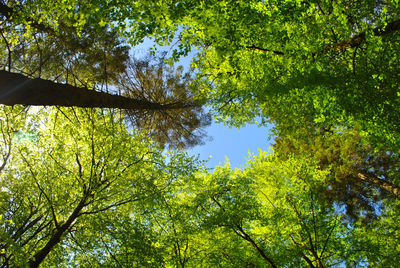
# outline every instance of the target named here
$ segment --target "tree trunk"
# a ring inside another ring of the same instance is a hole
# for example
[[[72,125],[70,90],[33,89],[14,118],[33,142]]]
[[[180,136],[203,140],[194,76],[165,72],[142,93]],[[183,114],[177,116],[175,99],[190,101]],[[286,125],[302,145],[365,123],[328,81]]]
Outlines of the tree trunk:
[[[360,179],[368,182],[392,194],[396,197],[399,198],[400,196],[400,187],[384,180],[372,175],[360,172],[357,175]]]
[[[365,32],[361,32],[360,34],[353,36],[353,37],[328,47],[326,51],[332,50],[336,50],[341,51],[350,48],[358,47],[361,43],[365,40],[366,34]],[[373,29],[373,34],[376,36],[383,36],[394,32],[400,30],[400,20],[396,20],[389,23],[384,27],[378,27]]]
[[[238,225],[236,226],[238,229],[243,235],[244,236],[240,236],[249,242],[251,243],[251,244],[263,258],[264,259],[269,263],[271,267],[276,268],[278,268],[277,267],[271,258],[268,257],[265,253],[257,244],[244,230],[243,228]]]
[[[30,261],[29,259],[29,267],[34,268],[39,267],[40,264],[46,257],[55,246],[60,242],[62,237],[65,233],[72,225],[75,220],[79,217],[79,214],[86,204],[86,197],[83,197],[79,204],[77,206],[69,217],[65,223],[58,227],[52,235],[50,239],[43,248],[36,253]]]
[[[85,88],[77,87],[67,84],[58,83],[38,78],[34,79],[29,78],[23,75],[0,70],[0,104],[11,105],[21,104],[22,105],[47,106],[65,106],[70,107],[72,106],[86,108],[115,108],[133,110],[160,110],[183,109],[195,106],[195,103],[180,103],[164,104],[151,102],[146,100],[136,99],[96,91]]]

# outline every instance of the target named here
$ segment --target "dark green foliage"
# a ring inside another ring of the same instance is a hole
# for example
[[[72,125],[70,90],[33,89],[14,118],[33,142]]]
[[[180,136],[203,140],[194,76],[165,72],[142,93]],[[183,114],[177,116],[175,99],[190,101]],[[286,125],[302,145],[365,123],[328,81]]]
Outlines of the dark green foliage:
[[[120,79],[118,88],[121,90],[123,95],[133,99],[144,100],[154,103],[160,103],[165,105],[165,109],[131,110],[126,111],[129,119],[132,124],[140,129],[145,129],[149,131],[149,135],[162,145],[168,144],[170,147],[179,148],[191,147],[202,142],[202,138],[206,134],[201,130],[212,122],[209,115],[204,112],[202,105],[194,96],[195,85],[191,73],[184,73],[182,66],[175,69],[164,64],[162,60],[153,62],[150,60],[133,60],[128,66],[128,70]]]
[[[293,135],[289,135],[277,138],[274,146],[274,150],[283,159],[293,156],[296,157],[307,157],[316,160],[321,170],[328,170],[330,174],[326,183],[321,190],[327,199],[345,208],[345,215],[352,220],[361,218],[368,223],[380,215],[382,207],[382,200],[399,198],[400,189],[398,172],[399,168],[398,154],[384,148],[379,151],[374,151],[373,147],[369,143],[365,143],[359,131],[355,130],[344,130],[340,131],[332,129],[309,130],[299,129]]]

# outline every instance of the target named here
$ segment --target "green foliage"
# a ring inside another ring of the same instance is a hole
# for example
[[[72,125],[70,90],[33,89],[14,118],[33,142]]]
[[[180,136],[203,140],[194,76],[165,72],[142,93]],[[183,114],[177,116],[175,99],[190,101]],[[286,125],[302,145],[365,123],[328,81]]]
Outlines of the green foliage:
[[[229,241],[239,239],[236,243],[241,246],[234,250],[242,256],[252,256],[251,261],[241,258],[241,265],[284,267],[322,267],[340,265],[357,265],[386,263],[390,267],[396,267],[398,251],[396,240],[398,235],[396,219],[397,215],[397,200],[385,202],[384,209],[371,225],[362,220],[348,222],[340,206],[330,203],[323,190],[331,180],[331,169],[321,169],[319,162],[307,155],[288,156],[268,155],[263,151],[257,156],[253,156],[242,170],[231,170],[228,163],[222,167],[217,167],[212,174],[201,175],[201,180],[193,186],[197,193],[194,199],[201,217],[202,227],[208,230],[216,230],[230,238],[224,238],[224,245],[229,249]],[[380,237],[379,233],[383,233],[387,240]],[[233,262],[237,255],[230,255]]]
[[[70,109],[39,110],[38,114],[26,115],[27,121],[40,118],[37,125],[32,130],[23,126],[17,130],[24,133],[35,132],[36,140],[22,141],[16,137],[12,156],[1,174],[2,204],[4,235],[11,239],[1,246],[8,260],[4,259],[5,263],[22,263],[37,255],[53,238],[57,232],[61,232],[62,237],[68,236],[61,246],[57,242],[53,246],[57,252],[60,246],[66,251],[60,257],[52,253],[46,263],[59,262],[58,258],[70,258],[67,248],[72,246],[74,255],[78,256],[80,243],[75,241],[75,234],[90,237],[91,229],[94,236],[91,241],[96,241],[97,232],[95,227],[99,224],[97,215],[109,211],[104,221],[120,217],[129,217],[129,210],[122,210],[124,206],[140,201],[145,204],[155,197],[154,189],[185,174],[183,171],[175,168],[184,161],[186,169],[195,164],[184,156],[170,155],[168,161],[157,146],[142,135],[128,130],[119,115],[110,111]],[[64,225],[68,228],[62,232]],[[105,231],[108,224],[104,223]]]
[[[234,267],[243,266],[301,267],[310,266],[319,267],[368,263],[397,263],[397,202],[390,204],[385,202],[384,210],[372,223],[364,224],[360,221],[347,222],[339,208],[328,201],[323,190],[332,181],[332,161],[342,153],[342,165],[346,166],[346,150],[354,151],[355,141],[350,139],[338,147],[327,147],[327,140],[339,142],[332,133],[317,145],[324,145],[326,150],[313,153],[326,155],[312,158],[309,154],[285,155],[260,153],[252,156],[242,170],[230,168],[228,163],[215,169],[211,174],[196,159],[180,152],[163,153],[160,148],[139,133],[128,130],[120,114],[104,110],[86,110],[73,108],[32,110],[24,111],[17,107],[13,109],[7,107],[3,112],[14,127],[13,152],[1,173],[0,211],[2,228],[0,234],[2,240],[0,258],[3,264],[22,266],[37,256],[78,210],[67,229],[61,232],[60,240],[54,243],[41,264],[45,266],[125,266],[134,265],[139,267],[204,266]],[[325,167],[320,159],[328,159]],[[312,145],[302,144],[302,149]]]
[[[279,267],[374,266],[397,267],[399,262],[399,177],[398,151],[400,147],[399,74],[399,1],[215,1],[179,0],[157,1],[3,1],[0,5],[1,26],[0,55],[4,69],[66,83],[107,91],[115,84],[123,96],[168,106],[170,111],[149,109],[124,113],[103,109],[0,107],[0,261],[2,266],[42,266],[173,267]],[[261,118],[262,123],[273,122],[276,141],[273,154],[253,155],[244,168],[232,170],[228,163],[208,173],[199,160],[179,151],[166,152],[152,140],[175,147],[194,145],[200,142],[192,132],[210,122],[200,106],[205,102],[213,108],[218,120],[238,127]],[[128,45],[140,44],[148,36],[161,46],[177,40],[178,47],[172,49],[172,62],[196,48],[199,52],[191,64],[197,70],[195,79],[181,70],[146,61],[128,62]],[[132,126],[145,131],[132,131],[127,125],[127,118],[131,119]]]
[[[209,215],[206,222],[211,225],[222,226],[233,235],[241,237],[259,258],[276,267],[297,267],[307,265],[307,259],[319,267],[318,261],[327,264],[346,262],[351,259],[350,251],[340,256],[335,256],[334,252],[347,252],[350,247],[351,236],[334,209],[325,203],[317,190],[319,185],[324,182],[327,172],[319,171],[316,165],[306,160],[290,159],[283,162],[276,157],[262,153],[250,160],[244,169],[232,172],[227,166],[218,168],[210,175],[205,188],[199,196],[207,198],[198,201]]]
[[[353,246],[354,248],[359,250],[362,252],[369,252],[364,257],[366,262],[373,266],[396,267],[399,262],[400,264],[399,254],[400,250],[398,242],[397,242],[400,236],[398,225],[399,220],[398,207],[398,202],[393,202],[391,208],[385,209],[382,213],[380,219],[370,226],[366,226],[362,224],[357,225],[356,232],[358,237],[357,241]]]
[[[338,125],[352,128],[356,122],[368,135],[368,139],[378,147],[384,145],[399,148],[399,100],[398,91],[399,55],[399,17],[397,1],[368,1],[363,3],[355,1],[321,1],[317,2],[291,1],[208,1],[172,1],[167,3],[157,2],[157,11],[146,2],[140,5],[152,22],[149,32],[165,41],[170,40],[170,33],[179,28],[179,46],[174,55],[178,57],[194,47],[201,51],[192,64],[198,69],[198,77],[204,87],[198,92],[207,98],[209,104],[220,112],[220,119],[236,127],[252,121],[261,114],[265,120],[276,123],[278,133],[286,133],[308,121],[320,126]]]

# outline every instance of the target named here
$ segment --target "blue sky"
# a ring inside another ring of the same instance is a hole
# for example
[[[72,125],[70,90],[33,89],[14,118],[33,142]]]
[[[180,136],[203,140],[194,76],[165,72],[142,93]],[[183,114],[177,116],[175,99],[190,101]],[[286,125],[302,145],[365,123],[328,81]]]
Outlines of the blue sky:
[[[269,129],[265,127],[259,127],[255,125],[251,125],[240,129],[232,128],[220,124],[214,123],[207,129],[207,134],[213,139],[210,141],[206,141],[205,145],[197,146],[188,151],[192,154],[200,154],[200,159],[205,160],[212,156],[207,163],[207,168],[214,168],[219,164],[223,164],[227,157],[228,158],[232,168],[237,168],[246,163],[246,161],[249,157],[249,153],[257,153],[259,149],[266,151],[270,146],[271,140],[268,139]]]
[[[221,123],[217,123],[214,121],[206,130],[209,139],[205,139],[205,144],[197,146],[188,150],[188,154],[199,155],[200,160],[208,160],[207,165],[208,168],[212,169],[220,164],[222,165],[228,158],[232,168],[237,168],[246,163],[250,153],[256,154],[259,149],[267,151],[271,145],[272,140],[269,139],[269,128],[265,127],[259,127],[256,125],[251,125],[244,127],[239,130],[235,128],[230,128]],[[147,56],[149,52],[149,49],[155,44],[150,39],[146,39],[143,43],[133,49],[132,54],[139,58]],[[185,69],[189,69],[191,58],[195,56],[196,52],[195,51],[186,57],[182,58],[177,65],[182,65]],[[171,51],[171,47],[159,47],[156,53],[160,53],[163,51]]]

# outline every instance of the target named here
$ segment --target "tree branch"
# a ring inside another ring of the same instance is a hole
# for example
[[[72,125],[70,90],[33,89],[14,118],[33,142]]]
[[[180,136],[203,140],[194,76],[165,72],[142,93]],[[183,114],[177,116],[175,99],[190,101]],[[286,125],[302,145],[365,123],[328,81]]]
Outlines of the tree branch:
[[[244,47],[247,49],[254,50],[256,50],[266,52],[272,52],[273,54],[280,55],[280,56],[285,55],[283,52],[275,50],[267,49],[263,48],[253,45],[249,46]]]
[[[80,212],[78,216],[84,215],[95,214],[100,213],[98,212],[103,212],[111,208],[123,205],[124,204],[141,200],[141,198],[137,198],[139,197],[135,198],[132,198],[128,199],[112,204],[101,209],[96,210],[92,211],[88,211]]]
[[[325,51],[327,52],[331,50],[336,50],[341,51],[345,50],[349,48],[352,48],[360,46],[363,41],[365,40],[366,36],[366,32],[364,31],[348,39],[333,45],[332,46],[328,46]],[[377,36],[381,36],[389,34],[396,31],[400,30],[400,20],[395,20],[395,21],[388,23],[385,27],[383,26],[377,27],[372,30],[374,35]]]
[[[357,175],[361,180],[366,181],[388,192],[392,194],[397,198],[399,198],[400,196],[400,187],[392,183],[379,178],[373,175],[366,172],[359,172]]]

